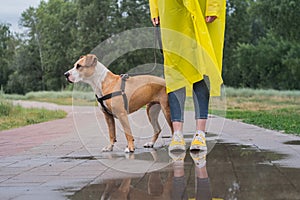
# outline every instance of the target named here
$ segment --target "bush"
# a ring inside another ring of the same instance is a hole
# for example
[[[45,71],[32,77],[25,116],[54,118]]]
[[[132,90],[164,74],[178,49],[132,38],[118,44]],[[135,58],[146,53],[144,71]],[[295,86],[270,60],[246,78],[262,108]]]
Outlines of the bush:
[[[0,116],[9,116],[9,115],[12,110],[13,106],[12,104],[6,101],[0,101]]]
[[[271,34],[267,34],[267,36],[261,39],[256,45],[245,43],[239,45],[235,52],[235,59],[237,64],[236,77],[238,77],[240,82],[238,86],[244,87],[268,89],[285,90],[300,90],[300,85],[298,79],[300,74],[299,65],[300,62],[298,57],[299,53],[299,45],[275,36]]]

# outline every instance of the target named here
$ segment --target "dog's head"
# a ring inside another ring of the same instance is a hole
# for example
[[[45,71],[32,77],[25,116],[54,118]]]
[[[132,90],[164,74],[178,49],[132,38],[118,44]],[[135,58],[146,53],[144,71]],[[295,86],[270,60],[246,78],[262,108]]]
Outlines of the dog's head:
[[[77,82],[86,80],[94,74],[97,63],[98,60],[96,56],[92,54],[87,54],[89,55],[81,56],[80,58],[74,65],[74,67],[68,71],[63,74],[70,83],[75,83]]]

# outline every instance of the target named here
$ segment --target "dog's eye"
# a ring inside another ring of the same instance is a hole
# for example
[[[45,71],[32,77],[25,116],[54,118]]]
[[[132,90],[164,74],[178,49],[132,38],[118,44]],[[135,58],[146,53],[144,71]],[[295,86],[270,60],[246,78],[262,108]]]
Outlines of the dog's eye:
[[[76,67],[76,69],[78,69],[82,67],[80,64],[77,64]]]

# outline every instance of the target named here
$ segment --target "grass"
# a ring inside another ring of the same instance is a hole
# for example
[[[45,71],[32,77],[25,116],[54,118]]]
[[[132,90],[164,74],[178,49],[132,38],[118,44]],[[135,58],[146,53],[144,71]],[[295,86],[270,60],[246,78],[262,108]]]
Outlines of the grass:
[[[265,128],[292,134],[300,135],[300,91],[287,91],[265,90],[257,90],[246,88],[237,89],[233,88],[226,88],[222,97],[212,97],[210,101],[210,114],[216,115],[243,122],[256,125]],[[192,98],[187,98],[186,109],[191,111],[193,108]]]
[[[27,100],[34,101],[47,102],[54,103],[60,105],[72,105],[87,106],[91,106],[95,105],[95,101],[96,101],[94,94],[95,93],[89,92],[69,91],[58,92],[56,91],[41,91],[37,92],[30,92],[25,95],[7,94],[0,94],[0,98],[3,97],[1,98],[12,100]]]
[[[240,120],[246,123],[252,124],[269,129],[277,130],[286,133],[290,133],[300,135],[300,109],[296,110],[293,108],[282,108],[284,109],[264,110],[260,111],[256,111],[228,110],[226,116],[226,117],[231,119]]]
[[[258,90],[246,88],[237,89],[235,88],[225,88],[223,97],[211,98],[210,113],[235,120],[242,121],[246,123],[252,124],[269,129],[281,131],[285,133],[290,133],[300,135],[300,91],[288,91],[266,90]],[[84,90],[83,92],[73,90],[75,91],[53,92],[32,92],[28,93],[24,96],[20,95],[14,95],[0,94],[0,98],[11,99],[18,99],[50,102],[62,105],[88,105],[92,106],[96,105],[95,97],[93,92]],[[186,110],[193,110],[193,103],[191,98],[187,98],[186,106]]]
[[[226,117],[232,119],[255,125],[269,129],[280,131],[285,133],[289,133],[293,134],[300,135],[300,91],[287,91],[265,90],[242,89],[226,88],[227,104]]]
[[[13,106],[13,104],[6,100],[0,100],[0,130],[5,130],[24,126],[43,122],[56,119],[64,118],[67,114],[63,111],[58,110],[56,111],[50,111],[45,109],[27,108],[23,108],[20,106]]]

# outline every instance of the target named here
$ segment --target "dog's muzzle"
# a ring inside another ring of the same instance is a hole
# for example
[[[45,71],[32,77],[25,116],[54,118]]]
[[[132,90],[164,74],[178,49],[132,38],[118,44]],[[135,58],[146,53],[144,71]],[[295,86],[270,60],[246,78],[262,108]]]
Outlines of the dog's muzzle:
[[[70,73],[69,72],[65,72],[64,75],[69,83],[73,83],[73,82],[69,80]]]

